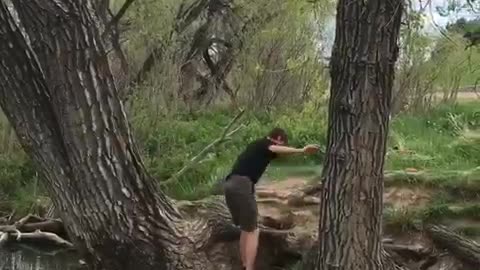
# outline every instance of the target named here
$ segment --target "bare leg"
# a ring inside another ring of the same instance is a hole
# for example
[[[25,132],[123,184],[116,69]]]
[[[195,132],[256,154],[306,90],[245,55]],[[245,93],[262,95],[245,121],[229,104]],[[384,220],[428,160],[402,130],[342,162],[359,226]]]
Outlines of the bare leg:
[[[246,252],[246,248],[247,232],[243,231],[241,231],[240,240],[240,251],[242,266],[245,267],[246,267],[246,257],[245,259]]]
[[[257,251],[259,236],[259,231],[260,230],[256,229],[252,232],[245,232],[246,234],[245,250],[246,270],[254,270],[256,255],[257,255]]]

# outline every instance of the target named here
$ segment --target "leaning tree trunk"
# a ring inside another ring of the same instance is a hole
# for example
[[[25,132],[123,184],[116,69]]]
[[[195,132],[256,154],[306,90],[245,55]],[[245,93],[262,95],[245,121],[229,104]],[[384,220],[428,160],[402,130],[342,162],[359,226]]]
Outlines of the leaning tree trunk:
[[[321,195],[318,254],[314,260],[314,269],[329,270],[374,270],[391,268],[394,264],[385,264],[381,241],[382,230],[383,188],[383,171],[390,112],[392,87],[394,76],[394,66],[398,52],[398,41],[402,12],[402,0],[339,0],[337,9],[336,34],[331,61],[331,75],[332,81],[329,108],[329,123],[327,155],[324,173],[324,188]]]
[[[22,144],[44,176],[47,187],[56,207],[60,212],[69,234],[94,269],[189,269],[193,265],[183,265],[182,260],[190,264],[196,254],[199,264],[206,261],[192,251],[195,247],[186,231],[178,224],[180,215],[167,197],[155,191],[154,184],[147,175],[135,148],[124,110],[118,98],[105,53],[86,1],[19,1],[15,3],[36,55],[25,41],[2,1],[0,8],[0,104],[16,131]]]
[[[192,212],[184,205],[178,210],[174,202],[156,189],[154,183],[146,172],[134,143],[124,109],[119,99],[96,23],[96,15],[89,0],[13,0],[29,41],[20,32],[8,11],[4,2],[0,0],[0,105],[16,132],[20,142],[40,171],[49,194],[66,227],[67,233],[92,269],[118,270],[137,269],[147,270],[160,269],[173,270],[179,269],[214,270],[240,269],[237,240],[239,236],[239,230],[231,225],[230,216],[222,200],[215,199],[205,202],[195,202]],[[265,246],[259,255],[261,262],[271,266],[277,257],[284,257],[297,251],[298,241],[286,232],[262,231],[260,244]]]
[[[166,247],[178,244],[177,237],[178,231],[174,222],[179,215],[165,196],[155,193],[153,183],[145,172],[135,149],[123,108],[118,99],[106,57],[91,17],[83,1],[60,2],[46,1],[15,1],[16,6],[29,11],[30,17],[21,16],[21,20],[29,36],[35,56],[15,26],[3,3],[0,12],[1,73],[0,103],[19,136],[20,141],[44,175],[55,205],[60,211],[71,237],[84,253],[89,263],[98,269],[131,269],[135,265],[141,269],[168,268],[170,261],[174,261],[172,251]],[[35,58],[43,65],[38,65]]]

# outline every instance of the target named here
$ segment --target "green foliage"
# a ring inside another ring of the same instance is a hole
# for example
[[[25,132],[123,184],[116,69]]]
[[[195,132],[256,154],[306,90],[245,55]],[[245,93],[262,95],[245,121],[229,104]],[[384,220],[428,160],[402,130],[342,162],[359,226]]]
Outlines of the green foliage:
[[[287,110],[285,111],[259,112],[248,112],[243,117],[246,127],[233,136],[230,140],[219,146],[211,153],[197,166],[180,177],[176,183],[166,187],[168,192],[178,198],[192,199],[202,197],[208,193],[217,180],[225,176],[230,168],[236,157],[248,142],[266,135],[271,128],[278,126],[285,128],[289,134],[291,144],[298,147],[311,143],[325,145],[326,124],[324,115],[319,111],[304,111],[298,112]],[[184,166],[186,162],[197,154],[205,147],[221,135],[223,129],[234,116],[235,112],[219,109],[214,111],[204,112],[199,112],[193,115],[187,115],[177,114],[151,124],[146,124],[139,126],[134,125],[137,134],[144,135],[137,140],[142,144],[145,162],[149,171],[156,179],[165,180]],[[305,157],[300,156],[295,159],[290,159],[289,163],[309,162],[311,164],[320,163],[321,157],[315,156],[308,161]]]
[[[5,211],[8,211],[12,209],[16,209],[18,213],[25,213],[27,208],[30,207],[36,198],[32,192],[34,188],[35,171],[31,163],[21,151],[15,153],[11,153],[7,155],[4,154],[0,155],[0,214]]]
[[[479,165],[480,150],[477,135],[480,128],[480,116],[478,103],[463,103],[455,105],[442,105],[429,113],[420,115],[402,114],[393,119],[386,165],[386,170],[402,170],[406,168],[413,168],[432,171],[434,176],[423,179],[423,185],[441,187],[453,190],[480,190],[472,180],[477,179],[479,174],[478,170],[471,170]],[[308,105],[302,110],[298,110],[282,108],[269,111],[247,111],[241,120],[247,126],[230,139],[206,155],[202,162],[187,172],[175,182],[165,187],[166,191],[175,198],[194,199],[208,195],[215,183],[226,175],[236,157],[248,142],[265,135],[272,127],[279,126],[284,128],[288,131],[292,145],[299,147],[309,143],[316,143],[326,148],[327,115],[325,107],[316,108]],[[157,118],[136,114],[132,115],[134,132],[147,168],[151,175],[159,181],[165,180],[179,170],[205,147],[221,135],[223,127],[237,114],[229,108],[218,108],[190,114],[180,112]],[[32,202],[26,199],[33,189],[34,170],[23,154],[0,155],[0,193],[7,194],[9,200],[21,200],[28,205]],[[266,178],[281,179],[288,175],[319,175],[323,157],[323,153],[312,157],[299,156],[275,162],[267,171]],[[459,170],[468,170],[463,173]]]
[[[272,1],[265,13],[276,14],[274,18],[266,22],[263,28],[247,38],[245,42],[245,47],[238,56],[239,70],[233,74],[233,83],[241,88],[240,92],[248,104],[260,107],[285,104],[297,104],[308,98],[321,99],[328,88],[328,77],[320,61],[320,57],[317,46],[318,39],[312,38],[319,35],[321,29],[317,25],[323,25],[326,17],[318,16],[313,16],[311,5],[308,1],[284,1],[280,3]],[[325,8],[319,12],[330,10]]]
[[[15,191],[24,186],[32,180],[35,174],[35,172],[30,162],[26,158],[24,154],[12,154],[7,156],[3,155],[0,155],[0,195],[3,191],[4,196],[9,196],[13,194],[9,191]]]
[[[434,40],[422,33],[423,24],[419,13],[408,13],[410,26],[401,28],[401,53],[397,65],[397,71],[394,88],[395,92],[393,106],[394,113],[401,111],[423,111],[431,105],[425,97],[431,95],[434,91],[434,84],[440,71],[438,66],[433,65],[429,59],[430,51],[429,44],[430,46]]]
[[[233,14],[219,21],[211,21],[211,28],[222,32],[224,20],[235,29],[242,29],[237,31],[222,33],[228,36],[234,35],[233,40],[241,40],[241,47],[233,53],[233,66],[227,77],[237,94],[237,101],[249,107],[269,107],[286,103],[300,105],[306,100],[323,100],[324,94],[328,88],[328,76],[323,65],[319,64],[321,57],[316,37],[321,33],[329,12],[333,10],[334,2],[327,0],[318,1],[314,4],[307,0],[291,0],[278,2],[266,1],[239,0],[232,3],[231,10]],[[172,112],[182,108],[183,102],[178,98],[180,69],[185,63],[187,53],[192,49],[194,37],[202,25],[207,22],[204,14],[179,32],[177,27],[182,24],[185,18],[176,16],[182,13],[193,3],[202,3],[207,2],[188,0],[177,1],[167,0],[149,0],[134,3],[128,11],[127,16],[131,24],[127,33],[129,40],[125,49],[131,64],[131,71],[139,70],[144,60],[151,51],[160,49],[156,64],[149,77],[135,92],[135,98],[130,105],[135,109],[145,109],[150,113],[155,112],[159,114]],[[218,94],[218,102],[221,103],[225,98]],[[199,6],[199,11],[206,8]]]
[[[436,84],[440,88],[447,92],[463,86],[472,86],[478,83],[478,79],[480,78],[480,71],[477,64],[480,60],[480,51],[472,47],[471,49],[467,50],[464,49],[467,44],[467,41],[463,39],[462,35],[455,33],[450,33],[447,40],[447,38],[443,38],[438,40],[433,50],[431,62],[438,67],[441,67]]]
[[[421,115],[401,114],[393,120],[386,166],[387,170],[410,168],[436,170],[467,170],[477,166],[480,153],[477,141],[465,138],[466,134],[475,133],[480,127],[480,116],[478,103],[463,103],[455,105],[441,105],[429,113]],[[248,142],[265,135],[273,126],[281,126],[288,131],[292,145],[299,147],[309,143],[318,143],[325,149],[326,143],[327,119],[327,107],[315,108],[307,104],[303,110],[281,108],[268,111],[248,111],[243,118],[246,127],[228,141],[215,149],[215,153],[210,153],[203,162],[188,172],[175,183],[167,187],[169,193],[180,198],[196,198],[206,195],[217,180],[225,176],[237,155]],[[147,119],[140,122],[134,122],[135,131],[144,151],[145,160],[150,172],[158,179],[166,179],[184,166],[186,162],[198,153],[207,145],[220,136],[222,129],[236,113],[223,107],[207,111],[190,114],[177,113],[161,120],[138,117],[134,119]],[[267,172],[267,178],[282,178],[286,175],[318,175],[323,154],[308,158],[300,156],[275,162]],[[456,177],[452,174],[445,173],[445,182]],[[448,187],[455,188],[455,183],[450,183]],[[465,182],[472,178],[465,176]],[[434,179],[443,179],[441,176]]]
[[[400,55],[397,66],[394,90],[394,114],[403,111],[418,112],[427,111],[436,104],[435,100],[452,101],[456,99],[457,92],[472,92],[472,88],[480,82],[480,70],[476,64],[480,61],[480,50],[474,46],[465,49],[470,42],[464,35],[468,33],[475,33],[479,25],[478,20],[460,20],[453,24],[446,25],[446,30],[442,30],[442,35],[433,35],[424,32],[425,14],[411,9],[406,15],[406,24],[401,28],[400,47]]]
[[[460,33],[461,34],[470,33],[468,32],[473,33],[480,32],[480,19],[468,20],[464,18],[459,18],[455,23],[449,24],[446,27],[447,30]]]

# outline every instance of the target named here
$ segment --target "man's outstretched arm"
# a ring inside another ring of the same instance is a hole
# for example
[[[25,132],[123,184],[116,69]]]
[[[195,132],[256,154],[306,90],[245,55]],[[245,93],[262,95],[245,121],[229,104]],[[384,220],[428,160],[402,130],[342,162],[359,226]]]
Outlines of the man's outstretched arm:
[[[277,154],[292,154],[299,153],[310,154],[314,154],[319,151],[319,147],[316,145],[308,145],[302,148],[297,148],[285,146],[277,145],[269,145],[269,150]]]

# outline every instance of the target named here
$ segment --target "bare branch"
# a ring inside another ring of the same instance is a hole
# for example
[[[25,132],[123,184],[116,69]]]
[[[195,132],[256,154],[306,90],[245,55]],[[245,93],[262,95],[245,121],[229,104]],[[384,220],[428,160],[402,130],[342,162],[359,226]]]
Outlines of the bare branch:
[[[479,10],[475,7],[474,2],[476,0],[467,0],[467,2],[466,0],[467,4],[473,13],[474,12],[478,12]]]
[[[167,185],[175,181],[189,169],[201,162],[203,156],[212,149],[218,145],[230,139],[229,138],[245,126],[241,125],[238,127],[231,131],[230,131],[232,127],[241,117],[244,114],[245,110],[241,110],[230,122],[227,126],[225,126],[221,135],[221,136],[208,145],[202,150],[194,157],[181,169],[170,177],[168,180],[161,182],[161,186]]]
[[[14,232],[10,233],[4,232],[0,232],[0,244],[5,243],[10,240],[21,241],[26,240],[30,241],[34,240],[34,241],[50,243],[60,246],[68,248],[73,248],[74,246],[72,243],[62,238],[55,233],[45,232],[38,230],[34,232],[28,233],[21,233],[18,229]],[[10,236],[14,237],[14,239],[11,239]]]
[[[104,37],[109,34],[109,33],[114,25],[118,24],[119,20],[123,17],[127,10],[131,5],[134,1],[135,0],[126,0],[125,2],[118,12],[106,26],[103,35],[102,33],[102,37]]]
[[[73,244],[59,236],[60,235],[65,233],[62,221],[45,219],[34,215],[29,214],[16,222],[12,225],[8,225],[0,226],[0,246],[10,240],[15,241],[32,240],[51,243],[62,247],[73,248]]]

